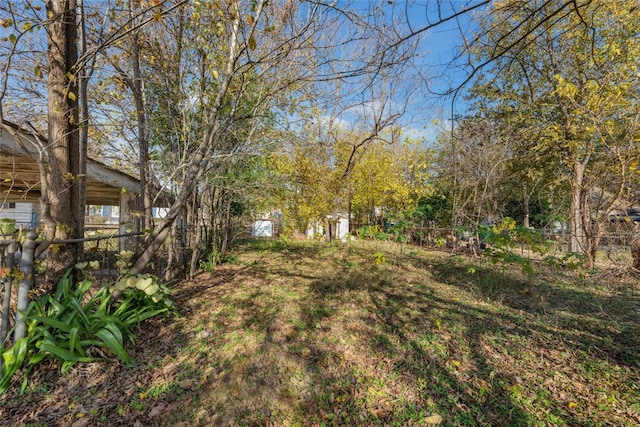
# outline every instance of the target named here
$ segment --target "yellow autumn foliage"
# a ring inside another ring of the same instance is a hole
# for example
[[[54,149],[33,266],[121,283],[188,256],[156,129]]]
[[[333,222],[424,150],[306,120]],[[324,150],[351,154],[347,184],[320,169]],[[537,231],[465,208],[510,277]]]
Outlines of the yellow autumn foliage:
[[[364,150],[356,151],[357,160],[351,169],[348,166],[354,152],[354,145],[349,138],[357,139],[357,135],[346,135],[344,139],[335,141],[330,145],[316,142],[294,145],[288,151],[274,154],[271,158],[272,166],[286,183],[279,202],[291,227],[301,230],[314,220],[322,220],[326,215],[336,212],[348,213],[350,207],[352,213],[366,216],[373,208],[380,207],[393,210],[403,210],[415,205],[420,197],[430,193],[430,187],[427,181],[429,176],[430,156],[429,151],[419,145],[407,143],[390,145],[380,141],[371,142]]]

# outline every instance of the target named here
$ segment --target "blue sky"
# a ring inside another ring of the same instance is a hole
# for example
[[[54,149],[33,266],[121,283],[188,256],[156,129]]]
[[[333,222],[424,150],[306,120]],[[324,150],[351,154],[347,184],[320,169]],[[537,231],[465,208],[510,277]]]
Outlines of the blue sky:
[[[443,92],[464,80],[465,75],[463,70],[447,66],[453,57],[454,49],[460,44],[460,35],[458,25],[464,27],[468,26],[470,20],[468,15],[462,15],[459,19],[446,22],[437,26],[421,36],[421,51],[424,55],[420,60],[428,85],[424,84],[417,89],[423,98],[417,111],[412,112],[414,116],[408,125],[405,134],[411,135],[417,138],[423,137],[429,140],[433,140],[436,134],[442,130],[442,125],[451,118],[451,98],[441,98],[429,93],[428,88],[435,92]],[[356,0],[351,7],[366,9],[379,6],[387,13],[397,13],[404,17],[408,17],[414,29],[425,27],[436,19],[438,2],[434,0],[406,1],[380,1]],[[449,16],[452,12],[453,8],[458,9],[467,4],[477,4],[482,0],[452,0],[442,3],[442,16]],[[456,108],[458,113],[462,111],[463,106],[460,102]],[[0,34],[6,35],[7,30],[0,28]],[[439,122],[438,126],[433,125],[434,120]]]
[[[445,92],[463,83],[468,75],[468,69],[463,68],[460,63],[452,64],[454,58],[463,41],[461,32],[468,35],[473,32],[474,26],[471,15],[484,8],[480,8],[475,11],[461,15],[457,18],[440,24],[429,30],[422,39],[422,47],[426,55],[423,61],[428,79],[428,90],[424,88],[424,95],[430,108],[431,120],[423,124],[423,130],[417,128],[413,130],[428,140],[434,140],[436,135],[450,126],[452,113],[452,100],[455,101],[453,114],[464,114],[465,106],[464,101],[460,95],[454,99],[450,96],[443,97],[435,94]],[[427,0],[416,3],[412,3],[409,16],[414,29],[426,26],[437,17],[437,2]],[[468,1],[454,0],[449,3],[443,2],[442,16],[447,16],[454,12],[452,8],[458,10],[465,5],[471,6],[479,4],[483,1]],[[433,119],[437,121],[437,125],[432,124]],[[410,3],[398,2],[405,6]]]
[[[437,134],[448,128],[452,114],[452,97],[437,96],[437,93],[444,93],[463,82],[467,75],[464,69],[457,66],[451,66],[451,62],[461,43],[461,31],[468,32],[471,26],[471,17],[468,12],[455,19],[439,24],[419,35],[420,44],[414,61],[423,81],[417,82],[405,82],[399,93],[414,99],[403,121],[404,134],[414,139],[424,139],[428,141],[434,141]],[[409,21],[409,26],[404,25],[400,28],[394,27],[394,31],[404,35],[412,31],[416,32],[443,18],[449,17],[459,11],[466,5],[470,7],[480,4],[484,0],[453,0],[449,2],[437,2],[433,0],[411,1],[377,1],[357,0],[353,2],[343,2],[353,11],[361,10],[361,17],[369,16],[371,21],[375,20],[378,25],[385,23],[390,26],[396,19],[405,22]],[[455,114],[463,113],[464,107],[460,96],[456,100]],[[399,105],[403,102],[401,95],[396,101]],[[347,117],[342,118],[347,121],[352,121]]]

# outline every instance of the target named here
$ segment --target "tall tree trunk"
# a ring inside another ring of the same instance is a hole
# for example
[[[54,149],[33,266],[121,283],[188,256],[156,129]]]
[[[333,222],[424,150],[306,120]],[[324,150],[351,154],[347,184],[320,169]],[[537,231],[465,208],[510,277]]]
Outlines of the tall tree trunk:
[[[584,237],[583,216],[581,208],[582,204],[582,200],[584,175],[584,166],[579,160],[575,160],[572,169],[571,191],[570,210],[570,228],[571,232],[569,250],[571,252],[583,252],[584,248]]]
[[[47,5],[47,14],[52,17],[48,29],[48,63],[49,67],[48,86],[48,133],[49,137],[48,156],[48,188],[47,201],[52,223],[47,224],[46,233],[56,239],[78,238],[84,213],[83,206],[79,206],[80,192],[79,167],[78,96],[77,78],[78,74],[75,66],[77,59],[77,45],[76,0],[48,0]],[[55,283],[69,266],[73,264],[77,256],[77,245],[62,245],[54,250],[48,250],[46,282]]]
[[[87,164],[88,154],[89,107],[88,96],[88,82],[90,77],[85,66],[79,71],[78,78],[78,84],[80,108],[79,151],[78,186],[79,190],[78,199],[79,218],[77,235],[84,238],[84,221],[86,209]],[[79,25],[80,35],[79,39],[80,45],[80,56],[87,52],[86,22],[84,8],[84,0],[78,0],[78,10],[80,14],[80,21]],[[82,259],[84,255],[82,245],[78,245],[78,258]]]

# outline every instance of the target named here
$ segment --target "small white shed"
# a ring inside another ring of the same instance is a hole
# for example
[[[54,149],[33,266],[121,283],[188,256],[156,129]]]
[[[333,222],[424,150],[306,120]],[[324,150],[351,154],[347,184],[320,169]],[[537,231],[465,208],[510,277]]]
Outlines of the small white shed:
[[[339,240],[346,241],[349,230],[349,219],[347,215],[341,214],[334,214],[327,217],[329,235],[329,239],[332,240],[338,239]]]
[[[324,224],[320,221],[315,221],[310,224],[307,229],[306,232],[307,237],[314,237],[320,235],[324,235],[325,239],[330,241],[337,240],[346,241],[349,230],[349,220],[348,215],[339,213],[327,215],[324,220]]]
[[[254,222],[252,229],[252,235],[255,237],[273,237],[274,233],[274,228],[272,220],[266,220],[258,220]]]

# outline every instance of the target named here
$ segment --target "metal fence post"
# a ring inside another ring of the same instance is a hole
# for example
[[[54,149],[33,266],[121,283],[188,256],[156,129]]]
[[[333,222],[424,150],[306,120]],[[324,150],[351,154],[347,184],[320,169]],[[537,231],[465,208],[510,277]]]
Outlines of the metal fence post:
[[[0,267],[7,269],[2,274],[0,278],[0,284],[4,284],[4,292],[2,310],[3,308],[0,331],[0,349],[4,349],[5,341],[10,325],[10,304],[13,280],[13,268],[15,264],[15,255],[16,243],[14,239],[8,245],[0,247]],[[2,372],[4,360],[0,357],[0,370]]]
[[[26,328],[24,322],[21,321],[22,313],[27,309],[29,302],[29,291],[31,287],[33,267],[34,263],[34,255],[36,244],[35,240],[38,236],[33,230],[26,234],[26,239],[22,246],[23,248],[20,268],[22,272],[23,276],[19,286],[16,313],[16,325],[14,333],[14,342],[25,336]]]
[[[3,245],[0,249],[0,268],[5,268],[5,269],[0,276],[0,284],[4,285],[4,290],[2,310],[2,315],[0,331],[0,348],[2,348],[9,329],[10,315],[10,304],[12,289],[14,260],[15,250],[15,240],[7,245]],[[0,367],[2,362],[0,361]]]

